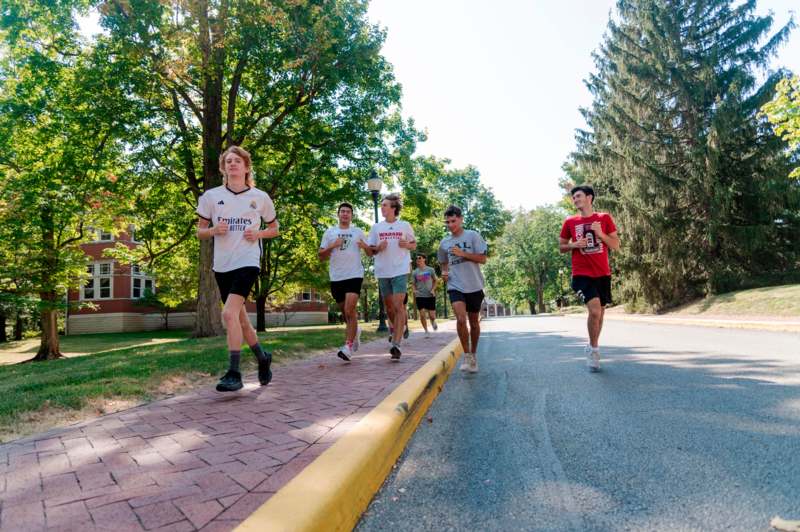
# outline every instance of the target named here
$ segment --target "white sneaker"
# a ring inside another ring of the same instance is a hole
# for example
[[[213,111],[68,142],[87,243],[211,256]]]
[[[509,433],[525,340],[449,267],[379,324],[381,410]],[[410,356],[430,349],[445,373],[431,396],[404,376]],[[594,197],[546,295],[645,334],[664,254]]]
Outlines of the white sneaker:
[[[438,327],[435,321],[433,321],[431,322],[433,330],[436,331],[438,330]]]
[[[424,338],[429,338],[431,337],[430,333],[426,330],[424,334]]]
[[[468,371],[470,367],[470,363],[469,358],[470,353],[465,352],[462,357],[462,362],[459,368],[461,372],[462,371]]]
[[[600,356],[599,349],[594,349],[589,346],[585,350],[587,354],[587,365],[591,372],[600,372]]]
[[[476,355],[473,353],[464,353],[464,361],[461,366],[459,370],[466,371],[472,373],[478,372],[478,367]]]
[[[362,332],[360,327],[357,327],[355,338],[353,343],[353,347],[352,352],[357,352],[360,346],[361,332]]]
[[[347,362],[350,362],[352,356],[352,352],[350,348],[346,343],[345,345],[341,347],[337,354],[338,357]]]

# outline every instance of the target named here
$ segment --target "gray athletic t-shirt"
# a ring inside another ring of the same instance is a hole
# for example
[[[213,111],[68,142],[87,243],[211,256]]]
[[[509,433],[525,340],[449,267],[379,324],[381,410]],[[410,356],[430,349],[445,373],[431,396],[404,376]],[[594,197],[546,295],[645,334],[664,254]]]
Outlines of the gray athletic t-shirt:
[[[432,289],[433,287],[433,281],[436,277],[434,269],[428,265],[423,268],[416,268],[412,271],[412,275],[414,287],[414,292],[416,297],[430,298],[434,296]]]
[[[452,254],[452,248],[458,247],[470,254],[487,254],[487,244],[480,234],[472,230],[465,230],[458,237],[450,236],[442,240],[437,255],[440,264],[449,263],[449,276],[447,284],[447,290],[454,290],[464,293],[471,293],[483,290],[485,282],[479,264],[465,259]]]

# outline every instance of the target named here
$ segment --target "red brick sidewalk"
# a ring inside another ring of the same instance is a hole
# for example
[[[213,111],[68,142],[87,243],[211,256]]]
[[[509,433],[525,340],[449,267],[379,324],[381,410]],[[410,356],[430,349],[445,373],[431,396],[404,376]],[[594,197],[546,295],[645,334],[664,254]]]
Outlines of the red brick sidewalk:
[[[398,385],[455,337],[452,324],[446,324],[429,340],[417,331],[404,343],[401,363],[390,363],[386,339],[365,344],[350,364],[345,364],[332,354],[276,368],[273,382],[266,388],[259,387],[254,375],[248,377],[243,391],[222,395],[209,388],[139,407],[66,428],[0,445],[0,529],[5,530],[168,530],[231,530],[355,424]]]

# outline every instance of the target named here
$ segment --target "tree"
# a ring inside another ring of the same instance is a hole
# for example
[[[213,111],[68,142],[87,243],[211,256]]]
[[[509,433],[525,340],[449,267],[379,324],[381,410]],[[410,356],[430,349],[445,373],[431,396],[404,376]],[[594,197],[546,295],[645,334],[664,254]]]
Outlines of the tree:
[[[564,295],[559,274],[568,266],[567,259],[558,252],[557,239],[565,214],[559,207],[545,206],[529,211],[518,211],[495,243],[495,253],[490,257],[485,270],[488,284],[494,293],[516,305],[526,303],[533,314],[546,312],[546,299],[554,300]]]
[[[172,206],[188,218],[199,194],[222,183],[217,161],[226,145],[242,145],[253,154],[258,184],[274,198],[279,213],[309,205],[330,206],[343,191],[361,189],[369,167],[386,160],[396,131],[405,127],[395,111],[401,91],[380,51],[384,34],[366,21],[366,3],[354,0],[281,0],[265,3],[242,0],[198,0],[180,1],[143,0],[136,2],[108,1],[101,4],[102,22],[111,35],[102,39],[110,54],[136,65],[118,82],[129,89],[128,97],[149,106],[152,113],[132,143],[137,168],[148,168],[151,175],[158,175],[157,184],[178,184],[185,199]],[[196,336],[221,334],[217,289],[211,272],[212,240],[200,243]],[[262,270],[260,296],[267,294],[279,268]],[[293,251],[294,243],[273,245]]]
[[[3,47],[0,57],[0,205],[4,220],[0,227],[0,242],[6,255],[13,255],[13,262],[0,264],[0,280],[15,282],[18,295],[37,294],[42,331],[40,347],[34,360],[48,360],[60,357],[57,322],[67,290],[78,287],[85,272],[86,258],[79,246],[89,235],[89,227],[111,227],[114,221],[105,214],[104,205],[114,201],[113,171],[123,148],[118,140],[124,133],[124,123],[134,120],[123,96],[110,81],[117,73],[105,57],[84,46],[75,33],[71,11],[80,5],[60,4],[57,9],[44,3],[6,2],[0,25]]]
[[[595,186],[597,207],[613,212],[625,241],[615,265],[621,274],[623,297],[641,306],[661,309],[701,295],[740,287],[760,276],[778,274],[792,267],[796,260],[798,187],[788,176],[784,142],[769,133],[768,123],[757,115],[761,106],[770,99],[779,75],[770,76],[760,85],[756,75],[788,35],[792,22],[770,35],[773,18],[754,16],[755,1],[701,0],[619,0],[616,18],[609,23],[607,36],[595,56],[597,71],[586,81],[594,99],[591,108],[583,110],[589,129],[577,132],[578,147],[572,159],[576,174]]]
[[[763,106],[762,110],[773,125],[776,134],[789,144],[789,148],[793,151],[792,159],[795,164],[800,164],[800,74],[780,80],[777,86],[774,99]],[[790,177],[800,179],[800,165],[791,172]]]

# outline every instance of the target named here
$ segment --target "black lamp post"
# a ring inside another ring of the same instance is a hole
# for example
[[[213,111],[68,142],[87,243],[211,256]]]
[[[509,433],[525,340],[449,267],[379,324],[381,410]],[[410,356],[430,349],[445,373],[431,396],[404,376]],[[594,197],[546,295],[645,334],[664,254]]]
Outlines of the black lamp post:
[[[379,223],[378,212],[378,197],[383,184],[381,180],[373,169],[370,174],[367,185],[373,199],[375,223]],[[382,294],[380,290],[380,283],[378,282],[379,315],[379,324],[377,328],[377,332],[385,332],[389,330],[386,324],[386,318]]]

